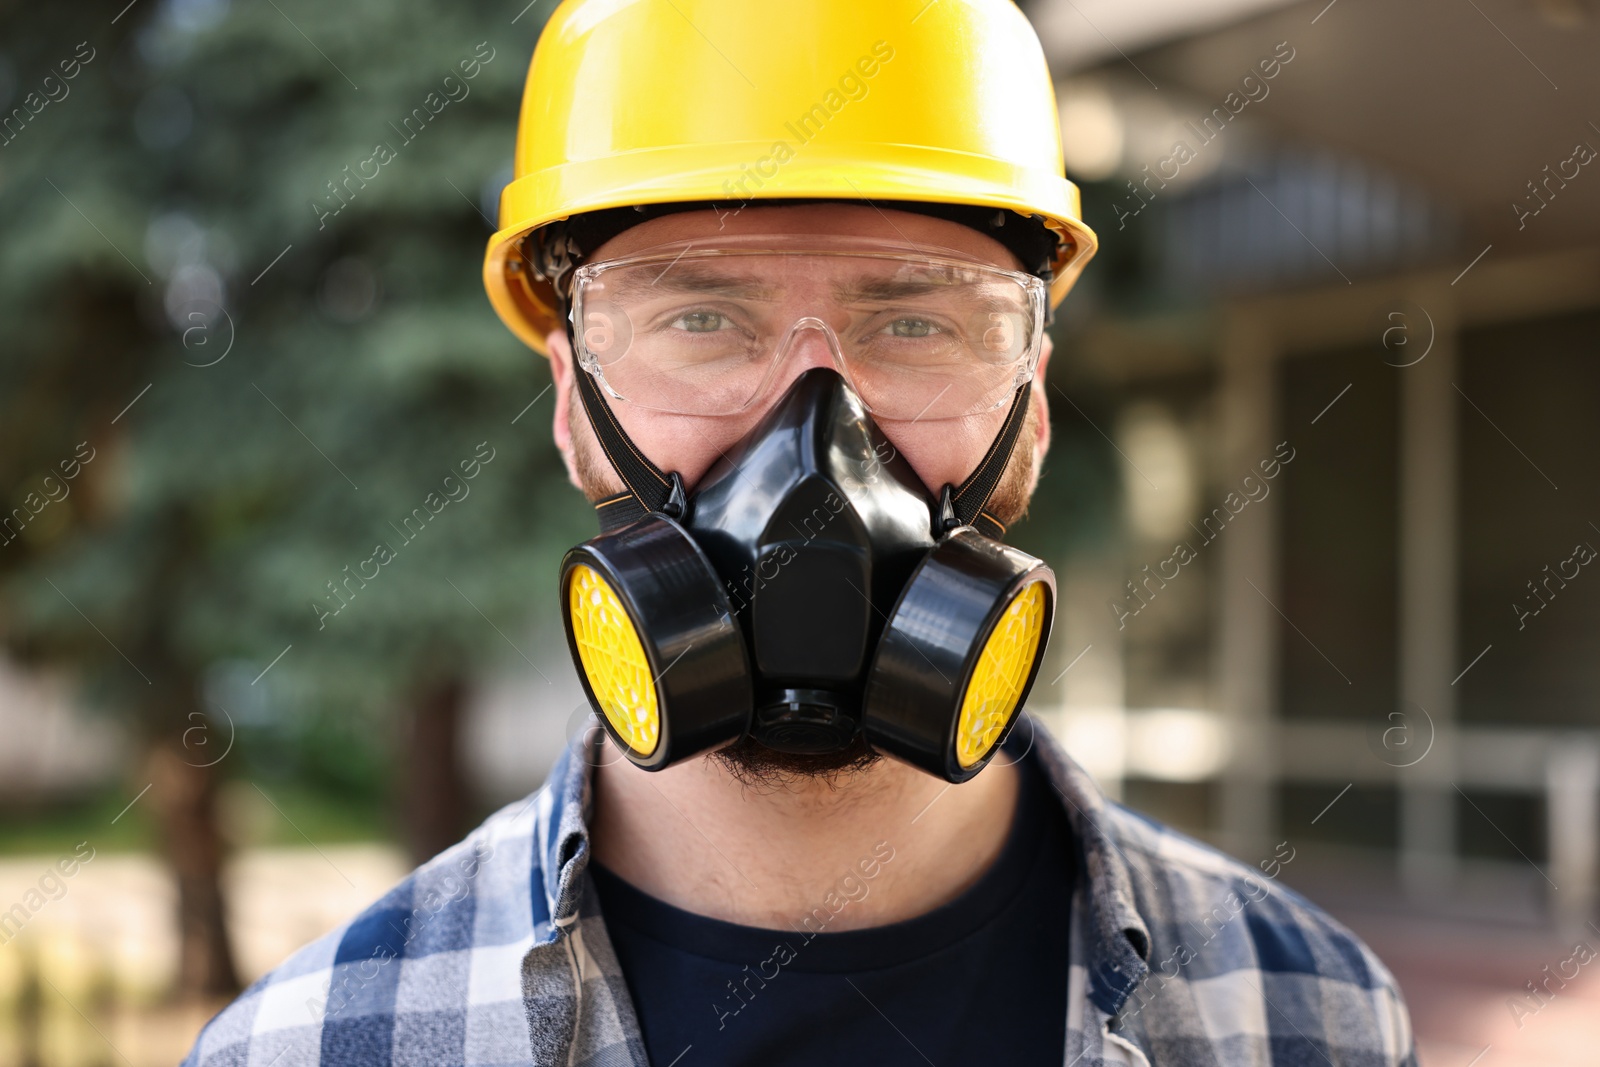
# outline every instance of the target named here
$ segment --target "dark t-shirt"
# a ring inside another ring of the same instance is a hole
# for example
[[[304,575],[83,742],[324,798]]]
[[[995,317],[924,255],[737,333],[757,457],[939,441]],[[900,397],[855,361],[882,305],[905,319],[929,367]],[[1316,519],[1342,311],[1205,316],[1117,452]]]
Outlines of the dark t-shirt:
[[[643,893],[597,863],[590,864],[605,920],[638,1015],[650,1062],[657,1067],[806,1064],[937,1067],[982,1063],[1059,1066],[1063,1061],[1067,1002],[1069,903],[1074,877],[1074,847],[1061,805],[1031,754],[1022,758],[1018,809],[1001,854],[980,879],[957,899],[923,916],[885,926],[829,933],[826,926],[872,891],[873,881],[901,849],[915,848],[915,826],[890,834],[854,868],[842,872],[833,892],[790,930],[764,930],[697,916]]]

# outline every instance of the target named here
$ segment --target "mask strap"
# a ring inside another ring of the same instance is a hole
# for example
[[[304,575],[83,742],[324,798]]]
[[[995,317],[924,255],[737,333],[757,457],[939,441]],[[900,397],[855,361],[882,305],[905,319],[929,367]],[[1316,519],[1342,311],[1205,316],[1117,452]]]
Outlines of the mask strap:
[[[999,484],[1019,439],[1031,398],[1031,381],[1019,387],[1001,430],[976,468],[958,488],[946,487],[943,495],[948,500],[955,525],[970,525],[986,536],[995,539],[1002,539],[1007,528],[984,509]]]
[[[628,490],[596,502],[596,507],[602,530],[608,532],[626,525],[652,512],[661,512],[673,517],[682,516],[686,497],[678,474],[664,472],[645,457],[626,434],[603,396],[593,375],[579,365],[575,370],[580,398],[601,446]]]

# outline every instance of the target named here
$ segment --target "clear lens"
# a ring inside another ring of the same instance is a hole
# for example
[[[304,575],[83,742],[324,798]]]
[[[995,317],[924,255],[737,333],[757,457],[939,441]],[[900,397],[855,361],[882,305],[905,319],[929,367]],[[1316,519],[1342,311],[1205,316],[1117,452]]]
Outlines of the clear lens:
[[[812,239],[802,248],[770,247],[784,239],[765,238],[756,248],[732,239],[710,247],[685,246],[586,266],[576,273],[574,307],[580,365],[599,378],[612,396],[652,409],[699,415],[732,415],[758,401],[775,382],[786,357],[813,329],[824,333],[839,369],[878,418],[948,418],[988,411],[1008,402],[1015,388],[1031,376],[1039,353],[1047,289],[1039,278],[964,259],[898,246],[840,249]]]

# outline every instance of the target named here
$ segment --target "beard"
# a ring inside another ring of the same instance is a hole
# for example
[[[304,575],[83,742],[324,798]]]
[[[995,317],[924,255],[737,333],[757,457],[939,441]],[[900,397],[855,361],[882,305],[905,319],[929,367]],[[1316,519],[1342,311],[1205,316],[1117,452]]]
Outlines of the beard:
[[[790,786],[798,782],[822,781],[831,784],[863,772],[884,758],[868,744],[863,733],[858,732],[844,748],[833,752],[808,754],[782,752],[765,746],[748,734],[706,755],[740,784],[768,789]]]
[[[859,731],[845,748],[829,753],[788,753],[769,748],[747,734],[707,754],[731,776],[747,786],[778,787],[811,781],[833,783],[865,771],[882,759]],[[1007,528],[1025,516],[1039,477],[1040,455],[1030,444],[1036,440],[1040,417],[1038,404],[1030,403],[1014,450],[984,509]],[[626,489],[598,444],[574,383],[570,399],[574,466],[586,497],[592,504]]]

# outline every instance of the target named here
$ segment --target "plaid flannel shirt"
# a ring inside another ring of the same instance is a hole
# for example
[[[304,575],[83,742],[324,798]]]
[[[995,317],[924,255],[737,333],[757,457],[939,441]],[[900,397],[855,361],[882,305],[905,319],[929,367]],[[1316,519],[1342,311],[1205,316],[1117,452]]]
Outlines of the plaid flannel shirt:
[[[598,727],[573,740],[538,793],[495,814],[465,840],[421,867],[353,921],[304,948],[254,984],[204,1028],[184,1067],[376,1067],[380,1065],[573,1065],[603,1067],[647,1064],[634,1009],[587,873],[592,772]],[[1042,763],[1076,834],[1080,860],[1071,909],[1065,1066],[1090,1067],[1106,1064],[1343,1067],[1416,1065],[1409,1020],[1394,978],[1363,943],[1322,911],[1261,873],[1105,799],[1086,772],[1031,717],[1017,729],[1032,728]],[[716,1049],[707,1047],[692,1062],[718,1063]]]

